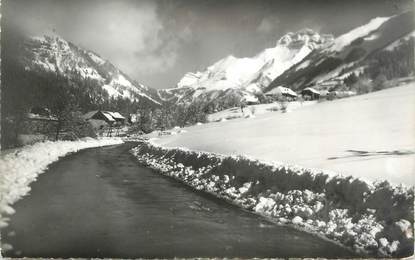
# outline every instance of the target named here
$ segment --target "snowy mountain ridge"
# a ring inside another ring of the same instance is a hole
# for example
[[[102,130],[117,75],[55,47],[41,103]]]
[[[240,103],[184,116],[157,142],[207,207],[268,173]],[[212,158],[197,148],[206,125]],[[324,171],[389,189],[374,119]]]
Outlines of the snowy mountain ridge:
[[[367,36],[367,35],[376,30],[384,23],[392,17],[377,17],[372,19],[367,24],[360,26],[346,33],[341,35],[335,39],[333,46],[328,50],[333,51],[341,51],[345,46],[349,45],[355,40],[361,37]]]
[[[278,76],[295,64],[299,62],[312,52],[312,51],[332,45],[334,39],[332,35],[321,35],[310,29],[304,29],[297,32],[289,32],[279,39],[274,47],[266,49],[253,57],[238,58],[230,55],[208,67],[205,71],[191,72],[185,74],[183,78],[179,81],[176,88],[165,90],[160,90],[159,95],[163,99],[176,98],[178,103],[205,102],[218,102],[227,103],[229,100],[242,99],[249,102],[258,102],[256,94],[261,92],[265,88]]]
[[[298,90],[310,87],[322,90],[345,89],[344,80],[353,74],[358,77],[368,70],[373,71],[379,70],[380,66],[379,62],[383,63],[383,71],[387,66],[389,71],[394,66],[404,66],[393,63],[387,64],[381,60],[385,58],[377,58],[377,56],[390,56],[393,54],[381,53],[385,51],[392,51],[396,46],[400,46],[403,41],[409,41],[415,28],[413,21],[413,12],[406,12],[389,17],[377,17],[372,19],[366,24],[353,29],[350,31],[337,37],[331,46],[314,51],[309,55],[283,73],[276,77],[273,81],[265,90],[266,93],[279,86],[283,86]],[[399,50],[393,55],[401,55]]]
[[[160,104],[154,99],[149,92],[149,88],[131,79],[124,73],[115,66],[95,53],[81,48],[66,40],[56,35],[40,36],[32,37],[23,43],[24,54],[22,60],[26,70],[42,70],[55,72],[65,76],[70,77],[76,74],[83,78],[88,78],[98,81],[102,88],[107,91],[109,96],[115,98],[121,98],[128,99],[132,101],[139,101],[140,98],[144,98],[155,104]]]
[[[245,88],[249,86],[252,90],[262,89],[268,83],[291,66],[300,61],[313,50],[331,44],[333,40],[333,36],[329,35],[320,35],[310,29],[305,29],[295,33],[289,32],[281,38],[277,43],[275,47],[266,49],[255,56],[251,58],[237,58],[231,55],[221,60],[210,66],[204,72],[188,73],[178,82],[177,87],[207,88],[205,90],[221,90],[229,88]]]

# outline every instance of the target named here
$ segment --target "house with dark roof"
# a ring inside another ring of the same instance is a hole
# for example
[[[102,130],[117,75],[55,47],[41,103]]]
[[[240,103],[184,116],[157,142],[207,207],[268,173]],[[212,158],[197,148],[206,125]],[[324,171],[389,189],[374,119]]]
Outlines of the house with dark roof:
[[[52,115],[52,114],[49,109],[41,107],[34,107],[32,108],[31,108],[29,113],[26,114],[26,120],[30,120],[47,121],[58,121],[56,117]]]

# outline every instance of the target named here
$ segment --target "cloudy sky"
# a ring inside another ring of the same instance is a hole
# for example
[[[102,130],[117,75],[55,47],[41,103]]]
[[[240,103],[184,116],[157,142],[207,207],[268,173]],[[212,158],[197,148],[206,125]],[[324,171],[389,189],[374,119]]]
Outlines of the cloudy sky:
[[[8,36],[14,33],[29,36],[48,34],[54,31],[69,41],[96,52],[113,63],[136,80],[150,87],[157,88],[172,88],[186,72],[201,70],[229,54],[239,57],[252,56],[265,48],[274,46],[276,41],[287,32],[310,28],[321,33],[330,33],[337,36],[378,16],[388,16],[410,9],[412,1],[396,0],[272,0],[157,0],[150,1],[137,0],[2,0],[2,27],[7,33],[3,35],[2,41],[8,41]]]

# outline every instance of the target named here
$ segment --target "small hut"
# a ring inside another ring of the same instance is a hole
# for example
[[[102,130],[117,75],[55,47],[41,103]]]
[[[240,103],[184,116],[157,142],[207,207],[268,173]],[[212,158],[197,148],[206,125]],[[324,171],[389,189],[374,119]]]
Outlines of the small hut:
[[[279,86],[265,93],[265,95],[272,98],[277,99],[282,96],[283,97],[284,97],[291,101],[296,100],[298,96],[294,91],[289,88]]]
[[[94,110],[96,111],[91,111],[85,114],[84,114],[83,118],[88,121],[93,122],[94,122],[93,125],[113,125],[116,121],[108,112],[99,110]]]
[[[260,103],[257,97],[256,97],[252,95],[247,95],[249,94],[245,95],[244,96],[241,100],[244,104],[249,105],[255,105]]]
[[[301,94],[305,100],[314,100],[319,99],[320,95],[321,95],[319,91],[315,90],[314,88],[308,87],[301,91]]]
[[[105,112],[103,113],[107,113],[112,116],[112,117],[116,122],[120,124],[124,124],[126,120],[127,119],[118,112]]]

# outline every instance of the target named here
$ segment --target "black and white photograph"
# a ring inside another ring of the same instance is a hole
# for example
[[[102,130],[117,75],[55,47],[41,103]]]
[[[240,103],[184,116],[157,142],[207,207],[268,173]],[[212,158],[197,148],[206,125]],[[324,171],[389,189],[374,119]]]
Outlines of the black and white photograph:
[[[315,258],[332,259],[408,259],[414,256],[415,119],[415,20],[414,0],[65,0],[0,0],[1,25],[0,246],[0,258],[189,259]]]

